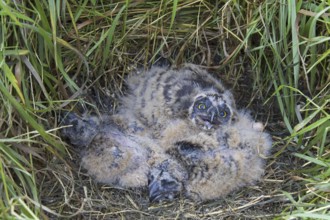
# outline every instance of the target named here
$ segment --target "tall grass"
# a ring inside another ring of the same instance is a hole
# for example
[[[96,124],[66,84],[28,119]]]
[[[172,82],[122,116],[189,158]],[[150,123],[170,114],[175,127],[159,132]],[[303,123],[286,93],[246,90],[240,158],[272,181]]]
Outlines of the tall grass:
[[[60,53],[56,50],[58,41],[56,33],[52,31],[51,26],[48,22],[49,15],[43,13],[40,1],[35,1],[35,8],[27,7],[26,3],[15,1],[0,1],[1,12],[0,51],[0,64],[1,72],[0,79],[1,103],[0,144],[0,171],[1,175],[0,190],[0,201],[1,219],[38,219],[40,215],[40,198],[36,181],[36,172],[35,163],[45,163],[45,155],[49,153],[57,157],[66,150],[63,146],[43,125],[48,125],[44,115],[50,112],[55,106],[60,97],[58,93],[58,76],[53,73],[62,71],[61,76],[67,76],[62,63],[62,59],[57,58]]]
[[[293,203],[283,212],[287,218],[291,217],[314,218],[327,219],[329,215],[329,184],[330,164],[329,149],[330,145],[329,136],[330,121],[329,108],[330,93],[329,56],[330,51],[329,44],[330,40],[329,17],[330,6],[329,2],[321,1],[272,1],[264,7],[260,7],[253,20],[260,20],[260,27],[252,26],[251,33],[259,35],[258,46],[250,50],[256,74],[267,73],[274,86],[274,92],[285,124],[291,135],[286,137],[288,146],[295,145],[295,156],[301,159],[304,164],[300,170],[293,171],[294,175],[300,176],[304,186],[295,198],[289,194],[286,194]]]
[[[265,109],[275,99],[289,136],[282,136],[288,148],[294,149],[292,153],[303,165],[300,170],[291,171],[291,176],[299,176],[300,191],[282,193],[291,201],[279,216],[283,218],[301,217],[326,219],[329,212],[329,137],[330,118],[329,114],[330,86],[329,67],[330,41],[330,5],[328,1],[293,1],[275,0],[258,2],[252,1],[202,1],[198,0],[178,1],[88,1],[42,0],[28,1],[0,1],[1,14],[0,47],[0,116],[0,219],[37,219],[44,216],[43,210],[50,211],[43,204],[37,184],[37,173],[53,157],[61,158],[67,151],[56,135],[56,112],[63,108],[72,109],[79,103],[85,105],[80,98],[89,89],[96,89],[105,96],[123,90],[123,76],[138,66],[147,66],[156,61],[160,55],[175,63],[192,62],[203,65],[222,73],[222,77],[233,81],[232,85],[237,86],[238,79],[248,74],[246,69],[252,69],[252,97],[257,97],[265,102]],[[284,147],[274,155],[281,159],[281,151],[290,152]]]
[[[329,149],[330,145],[329,136],[330,117],[329,112],[330,88],[329,50],[330,34],[329,23],[330,19],[329,15],[330,7],[329,3],[322,1],[317,2],[297,1],[268,1],[254,10],[251,17],[251,21],[246,30],[244,42],[246,42],[246,51],[254,70],[256,87],[261,88],[258,92],[262,93],[267,87],[267,82],[272,82],[273,86],[268,88],[274,91],[273,95],[276,97],[285,125],[290,134],[285,138],[288,146],[294,145],[296,153],[293,154],[305,162],[301,169],[293,172],[293,174],[301,177],[303,188],[296,198],[286,193],[292,202],[283,212],[284,218],[298,217],[327,219],[329,214],[329,184],[330,164]]]

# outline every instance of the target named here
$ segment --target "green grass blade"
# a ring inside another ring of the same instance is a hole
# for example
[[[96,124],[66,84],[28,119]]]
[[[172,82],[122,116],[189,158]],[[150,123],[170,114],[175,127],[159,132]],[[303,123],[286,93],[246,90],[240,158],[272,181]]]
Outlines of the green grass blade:
[[[169,29],[171,30],[173,26],[176,16],[178,8],[177,9],[178,4],[178,0],[173,0],[172,12],[171,16],[171,20]]]
[[[61,152],[63,152],[65,151],[64,147],[56,142],[52,137],[48,135],[42,127],[30,116],[21,104],[17,102],[15,98],[11,96],[11,95],[7,90],[3,83],[0,80],[0,90],[7,99],[19,113],[21,116],[23,118],[35,129],[39,132],[41,136],[47,140],[47,142],[52,143],[52,144],[55,148]],[[47,147],[52,153],[56,154],[56,152],[51,147]]]
[[[110,52],[111,54],[110,47],[111,45],[115,36],[115,30],[119,23],[119,20],[123,12],[126,8],[127,7],[126,4],[121,7],[121,8],[111,24],[111,26],[108,31],[105,32],[103,37],[101,37],[101,39],[103,38],[103,40],[98,42],[99,43],[101,43],[104,39],[106,39],[104,51],[103,49],[103,57],[101,65],[101,69],[104,69],[105,63],[107,62],[109,55]]]
[[[294,153],[294,155],[305,160],[321,166],[326,167],[330,167],[330,163],[327,163],[320,160],[316,158],[308,156],[298,153]]]

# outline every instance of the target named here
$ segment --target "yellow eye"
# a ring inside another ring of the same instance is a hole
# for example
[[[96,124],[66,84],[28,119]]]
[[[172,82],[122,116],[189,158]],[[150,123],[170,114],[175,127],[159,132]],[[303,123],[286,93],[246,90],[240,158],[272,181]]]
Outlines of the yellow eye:
[[[203,110],[207,109],[206,108],[206,105],[204,103],[200,103],[199,105],[198,103],[198,109]]]
[[[221,111],[220,114],[221,117],[226,117],[227,116],[227,112],[225,111]]]

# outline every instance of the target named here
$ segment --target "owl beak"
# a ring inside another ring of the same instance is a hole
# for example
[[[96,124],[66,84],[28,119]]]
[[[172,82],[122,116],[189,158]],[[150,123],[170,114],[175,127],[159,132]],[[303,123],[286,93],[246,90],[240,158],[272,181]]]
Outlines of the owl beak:
[[[217,116],[218,114],[218,109],[215,107],[213,107],[209,109],[208,112],[209,118],[209,122],[212,124],[214,124]]]
[[[213,123],[215,115],[216,115],[216,112],[214,111],[212,111],[211,114],[210,122]]]

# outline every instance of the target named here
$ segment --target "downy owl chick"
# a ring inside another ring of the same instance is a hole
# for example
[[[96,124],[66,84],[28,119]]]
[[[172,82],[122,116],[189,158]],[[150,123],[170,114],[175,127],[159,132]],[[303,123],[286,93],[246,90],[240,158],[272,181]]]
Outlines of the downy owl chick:
[[[149,176],[149,183],[150,192],[155,192],[149,198],[166,199],[163,188],[169,188],[166,180],[170,180],[172,186],[178,186],[183,185],[183,189],[180,193],[194,200],[200,201],[218,198],[240,187],[252,184],[259,180],[264,172],[264,158],[268,156],[272,145],[272,141],[270,135],[262,131],[260,123],[256,123],[251,119],[250,115],[243,111],[238,111],[236,122],[223,126],[212,133],[198,129],[193,125],[185,120],[179,120],[173,121],[163,132],[160,140],[160,144],[167,154],[178,163],[177,168],[181,170],[181,176],[175,175],[171,175],[173,168],[169,171],[158,167],[152,167]],[[178,182],[175,184],[174,178]]]
[[[171,199],[181,194],[192,199],[201,201],[218,198],[229,193],[236,188],[253,183],[260,178],[264,170],[264,157],[268,155],[271,144],[270,136],[262,131],[263,127],[260,123],[256,123],[245,113],[236,109],[232,94],[224,88],[220,81],[195,65],[189,64],[180,69],[171,69],[155,67],[148,71],[132,77],[128,79],[129,95],[120,98],[122,103],[117,114],[111,115],[106,115],[98,119],[91,117],[80,118],[72,112],[63,120],[63,124],[74,126],[63,129],[62,134],[72,144],[81,148],[82,166],[98,181],[124,187],[140,187],[149,186],[149,197],[151,201],[161,201]]]
[[[132,131],[140,131],[146,128],[152,128],[153,135],[158,135],[170,120],[178,118],[190,120],[197,126],[203,129],[215,129],[222,125],[229,123],[235,118],[235,103],[232,95],[230,91],[226,90],[220,81],[209,74],[209,73],[195,65],[187,64],[179,69],[172,68],[172,69],[158,67],[154,67],[149,71],[134,75],[128,78],[127,82],[129,90],[127,95],[121,98],[122,104],[119,110],[119,121],[123,121],[124,125],[129,127]]]

